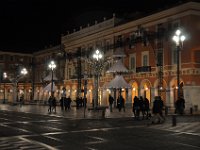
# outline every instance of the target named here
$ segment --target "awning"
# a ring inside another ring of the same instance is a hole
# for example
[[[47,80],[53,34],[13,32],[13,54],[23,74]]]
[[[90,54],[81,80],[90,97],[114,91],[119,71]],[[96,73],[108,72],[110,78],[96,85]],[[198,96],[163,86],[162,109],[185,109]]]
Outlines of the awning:
[[[52,84],[50,83],[42,90],[46,91],[51,92],[51,86]],[[53,88],[52,91],[53,89],[53,93],[56,89],[54,81],[53,83]]]
[[[110,81],[111,82],[104,86],[107,88],[113,88],[117,89],[124,88],[131,88],[131,87],[125,80],[122,75],[116,75],[114,79]]]
[[[51,81],[52,79],[52,72],[50,72],[48,76],[47,76],[42,80],[47,81]],[[57,80],[59,79],[57,78],[54,72],[53,73],[53,79],[54,81]]]
[[[121,60],[119,60],[106,72],[109,73],[116,73],[116,72],[121,73],[124,72],[122,73],[127,72],[128,72],[128,70],[123,64]]]

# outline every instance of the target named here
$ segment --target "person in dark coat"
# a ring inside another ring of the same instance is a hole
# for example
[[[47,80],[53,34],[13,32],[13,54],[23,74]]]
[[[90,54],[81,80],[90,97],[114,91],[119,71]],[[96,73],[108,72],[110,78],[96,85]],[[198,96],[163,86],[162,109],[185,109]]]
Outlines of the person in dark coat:
[[[134,116],[136,120],[139,120],[139,116],[140,112],[139,114],[140,110],[139,99],[137,96],[135,96],[133,102],[134,100],[133,105],[133,110]]]
[[[114,100],[114,99],[109,93],[109,104],[110,112],[112,112],[112,107]]]
[[[54,110],[55,113],[56,111],[56,99],[53,95],[52,98],[52,112]]]
[[[60,105],[62,112],[64,109],[64,103],[65,97],[61,97],[60,101]]]
[[[145,107],[144,100],[142,96],[140,96],[139,100],[139,104],[140,110],[142,113],[142,119],[144,119],[145,113]]]
[[[149,117],[149,109],[150,111],[149,105],[149,101],[145,96],[144,100],[143,104],[144,102],[144,110],[146,115],[146,119],[150,118]]]
[[[52,108],[52,96],[50,96],[48,100],[49,108],[48,107],[48,112],[50,112],[51,114]]]
[[[71,106],[72,99],[71,101],[70,95],[67,99],[67,109],[70,110]],[[66,110],[66,109],[65,108],[65,110]]]
[[[161,123],[165,121],[163,120],[165,120],[162,112],[164,105],[162,100],[160,96],[156,96],[154,101],[153,104],[153,112],[154,116],[152,122],[153,123]]]
[[[183,97],[178,97],[178,99],[175,103],[175,113],[177,113],[183,115],[185,107],[185,101]]]

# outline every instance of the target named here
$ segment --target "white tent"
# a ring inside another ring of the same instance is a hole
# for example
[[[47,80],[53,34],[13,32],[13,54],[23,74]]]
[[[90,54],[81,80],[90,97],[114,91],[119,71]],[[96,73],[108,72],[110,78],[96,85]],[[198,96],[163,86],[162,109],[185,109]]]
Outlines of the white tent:
[[[110,73],[114,73],[119,72],[121,73],[124,72],[128,72],[128,70],[123,64],[121,60],[119,60],[106,72]]]
[[[45,91],[51,92],[51,86],[52,84],[50,83],[44,88],[44,92]],[[56,90],[55,83],[53,82],[53,92]]]
[[[118,89],[123,88],[131,88],[131,87],[124,79],[122,75],[116,75],[114,79],[109,82],[108,85],[104,86],[107,88],[114,88]]]
[[[49,75],[44,78],[44,81],[51,81],[52,79],[52,72],[50,72]],[[58,79],[53,71],[53,78],[54,82],[55,80],[59,80]]]

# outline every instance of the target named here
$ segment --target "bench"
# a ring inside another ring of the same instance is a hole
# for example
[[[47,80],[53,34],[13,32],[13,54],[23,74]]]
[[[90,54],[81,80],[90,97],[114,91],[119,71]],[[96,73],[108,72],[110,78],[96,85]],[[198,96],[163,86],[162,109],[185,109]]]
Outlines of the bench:
[[[99,107],[94,107],[88,108],[88,111],[92,110],[93,111],[102,111],[102,113],[101,118],[105,118],[105,112],[108,107],[109,106],[97,106]]]

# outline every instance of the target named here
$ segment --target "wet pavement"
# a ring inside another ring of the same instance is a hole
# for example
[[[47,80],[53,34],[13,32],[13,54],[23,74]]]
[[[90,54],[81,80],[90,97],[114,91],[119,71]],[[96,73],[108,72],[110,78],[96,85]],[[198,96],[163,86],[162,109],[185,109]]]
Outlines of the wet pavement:
[[[116,110],[110,114],[106,110],[106,118],[102,119],[98,112],[86,111],[86,116],[84,119],[83,109],[77,109],[74,107],[69,111],[63,112],[58,108],[56,113],[48,113],[48,106],[28,105],[21,106],[0,105],[0,149],[3,150],[33,149],[44,150],[48,149],[91,150],[99,150],[103,149],[108,150],[136,149],[137,150],[150,149],[154,150],[159,149],[168,150],[168,149],[189,150],[193,150],[200,149],[200,145],[199,141],[200,135],[200,115],[191,115],[177,116],[177,125],[172,127],[172,116],[167,116],[166,121],[162,124],[149,124],[149,120],[142,120],[138,121],[133,118],[131,110],[126,110],[126,112],[119,112]]]

